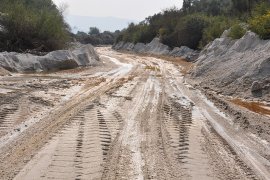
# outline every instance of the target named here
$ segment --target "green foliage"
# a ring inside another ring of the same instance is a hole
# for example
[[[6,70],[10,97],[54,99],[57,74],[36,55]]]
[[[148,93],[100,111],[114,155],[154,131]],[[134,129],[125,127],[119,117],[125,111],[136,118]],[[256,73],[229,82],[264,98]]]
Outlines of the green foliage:
[[[212,16],[207,18],[208,24],[208,25],[203,31],[203,36],[200,42],[200,43],[199,47],[202,48],[210,42],[214,40],[215,39],[220,37],[224,31],[225,30],[230,28],[233,23],[234,20],[233,19],[229,19],[224,16]]]
[[[251,30],[258,34],[262,39],[270,39],[270,11],[269,11],[264,15],[260,16],[256,16],[254,17],[249,21]]]
[[[242,38],[245,34],[246,33],[246,29],[239,23],[236,24],[231,27],[231,28],[228,36],[232,38],[233,39],[238,39]]]
[[[193,13],[199,12],[204,13],[208,15],[214,16],[221,15],[226,15],[231,13],[232,4],[231,0],[197,0],[193,0],[192,5],[190,8],[190,11]]]
[[[207,22],[205,18],[205,16],[199,14],[197,15],[192,15],[186,16],[179,21],[173,33],[163,37],[162,42],[172,47],[179,46],[187,46],[191,48],[196,49],[198,46],[203,34],[203,29],[207,26]]]
[[[68,33],[69,29],[68,25],[64,22],[62,14],[58,10],[51,0],[0,0],[0,5],[2,5],[0,8],[1,15],[0,16],[0,24],[2,28],[0,32],[0,50],[15,51],[24,51],[30,49],[35,49],[41,51],[49,51],[57,49],[61,49],[65,47],[66,43],[69,39],[69,35]]]
[[[268,2],[264,2],[264,1],[260,3],[255,6],[252,12],[252,17],[256,17],[265,15],[270,9],[270,4]]]
[[[258,34],[262,39],[270,39],[270,4],[266,2],[262,2],[257,5],[252,12],[252,16],[249,21],[250,29],[254,32]]]
[[[118,36],[117,42],[121,41],[137,43],[138,42],[146,43],[151,41],[156,35],[156,33],[154,33],[151,31],[151,27],[150,27],[146,24],[143,22],[137,25],[136,25],[133,23],[129,24],[128,28],[124,30],[123,31],[119,37]]]
[[[115,42],[117,37],[120,33],[120,31],[111,32],[107,31],[105,31],[102,33],[99,32],[98,34],[96,33],[92,34],[90,33],[86,34],[88,33],[78,31],[77,34],[74,35],[74,38],[78,41],[83,44],[101,45],[111,45]]]
[[[164,44],[172,47],[184,45],[194,49],[199,49],[220,36],[227,29],[232,28],[230,36],[233,38],[240,38],[246,31],[246,29],[239,26],[239,22],[247,22],[251,15],[254,17],[249,21],[251,25],[251,30],[253,30],[259,34],[264,38],[268,38],[269,34],[268,29],[270,29],[270,23],[266,14],[270,8],[269,7],[269,1],[265,0],[189,0],[183,0],[183,8],[179,10],[176,7],[167,9],[162,12],[149,17],[139,24],[130,24],[128,28],[122,31],[116,41],[139,42],[148,43],[155,37],[159,37]]]
[[[100,34],[100,30],[96,27],[90,27],[90,30],[88,34],[91,35],[96,35]]]

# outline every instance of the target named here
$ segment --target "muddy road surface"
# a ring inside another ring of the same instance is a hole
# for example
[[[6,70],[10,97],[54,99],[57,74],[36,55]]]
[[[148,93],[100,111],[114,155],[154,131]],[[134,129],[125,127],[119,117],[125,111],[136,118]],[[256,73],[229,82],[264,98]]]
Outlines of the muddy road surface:
[[[177,179],[270,179],[270,148],[269,141],[246,132],[233,124],[233,117],[222,112],[200,91],[186,83],[181,70],[185,67],[157,58],[119,53],[103,47],[97,49],[102,62],[99,66],[46,74],[16,74],[0,78],[0,102],[0,179],[32,180],[43,179],[87,179]]]

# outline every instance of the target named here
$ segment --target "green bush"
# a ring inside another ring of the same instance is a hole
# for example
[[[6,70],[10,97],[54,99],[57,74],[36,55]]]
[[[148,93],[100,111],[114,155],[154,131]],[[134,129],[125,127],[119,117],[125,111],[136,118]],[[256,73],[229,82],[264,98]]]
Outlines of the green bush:
[[[256,5],[252,11],[252,17],[261,16],[267,14],[267,13],[270,9],[270,5],[269,2],[264,2],[264,1]]]
[[[52,2],[51,0],[20,0],[22,1],[16,0],[2,0],[0,4],[1,5],[0,10],[1,13],[0,18],[0,24],[2,28],[0,32],[0,50],[15,51],[24,51],[30,49],[35,49],[41,51],[48,51],[65,48],[69,39],[69,29],[67,24],[65,23],[62,15],[57,8]]]
[[[270,11],[266,14],[261,16],[257,16],[253,18],[249,21],[250,27],[251,30],[256,33],[263,39],[270,39]]]
[[[142,25],[141,23],[137,25],[133,24],[123,31],[122,31],[116,41],[141,42],[150,42],[155,37],[159,37],[163,43],[171,47],[180,46],[184,45],[196,49],[200,49],[213,40],[221,36],[224,31],[232,26],[232,30],[230,36],[235,39],[240,37],[244,34],[246,30],[238,25],[241,22],[246,23],[252,14],[252,20],[250,20],[251,30],[258,33],[263,38],[270,38],[270,22],[267,15],[265,15],[270,9],[270,4],[268,0],[222,0],[224,1],[216,0],[188,0],[184,2],[182,9],[172,8],[167,9],[162,12],[149,17],[144,20]]]
[[[196,14],[194,15],[190,15],[180,19],[173,33],[170,34],[162,38],[162,42],[172,47],[188,46],[189,47],[195,49],[197,49],[199,45],[200,40],[202,39],[203,31],[204,29],[207,25],[206,17],[204,15],[200,14]]]
[[[230,37],[233,39],[238,39],[242,38],[245,34],[246,33],[246,29],[240,24],[238,23],[232,26],[228,35]]]
[[[261,3],[255,8],[252,14],[253,14],[252,18],[249,21],[250,29],[254,32],[258,34],[262,39],[270,39],[270,7],[269,3]]]
[[[210,42],[217,38],[219,38],[226,29],[229,29],[232,24],[232,23],[234,20],[233,19],[229,19],[224,16],[211,16],[213,17],[208,17],[207,20],[208,23],[206,28],[203,30],[203,34],[202,38],[200,42],[199,48],[202,48]]]

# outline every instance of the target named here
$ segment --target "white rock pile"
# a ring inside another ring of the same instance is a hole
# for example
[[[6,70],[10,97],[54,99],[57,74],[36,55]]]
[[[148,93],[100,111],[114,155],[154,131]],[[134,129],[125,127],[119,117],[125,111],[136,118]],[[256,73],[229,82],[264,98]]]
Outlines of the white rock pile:
[[[159,39],[160,38],[154,38],[151,42],[147,44],[142,43],[132,44],[134,43],[124,42],[120,42],[114,45],[113,48],[113,49],[118,50],[123,50],[130,51],[138,53],[152,54],[155,55],[164,55],[177,57],[181,57],[187,60],[188,61],[193,61],[197,58],[199,53],[196,51],[189,48],[185,46],[179,47],[172,49],[166,45],[162,44]]]
[[[192,73],[192,77],[198,81],[201,85],[210,87],[228,95],[237,94],[241,95],[244,97],[257,96],[270,100],[269,96],[270,92],[270,40],[261,40],[255,33],[248,31],[241,39],[233,40],[226,36],[229,31],[225,31],[222,36],[206,46],[204,50],[200,54],[197,60],[196,65]]]
[[[86,66],[95,65],[99,62],[99,58],[94,49],[92,45],[84,45],[74,50],[60,50],[51,52],[44,56],[38,56],[30,54],[24,54],[12,52],[4,52],[0,53],[0,67],[1,67],[9,71],[16,72],[33,72],[48,71],[75,68],[81,66]]]

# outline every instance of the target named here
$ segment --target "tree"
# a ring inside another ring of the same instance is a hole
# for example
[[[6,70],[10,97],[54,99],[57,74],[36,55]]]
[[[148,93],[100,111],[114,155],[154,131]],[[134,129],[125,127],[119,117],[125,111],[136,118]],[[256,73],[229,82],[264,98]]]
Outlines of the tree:
[[[183,0],[183,4],[182,8],[184,12],[190,11],[188,10],[191,8],[192,4],[192,0]]]
[[[50,0],[0,0],[0,11],[2,14],[0,18],[0,26],[2,27],[2,31],[0,31],[0,50],[13,51],[23,51],[33,49],[40,51],[50,51],[65,48],[69,39],[69,26],[65,22],[63,16],[54,3]]]
[[[96,35],[100,34],[100,30],[96,27],[90,27],[90,30],[88,34],[91,35]]]

